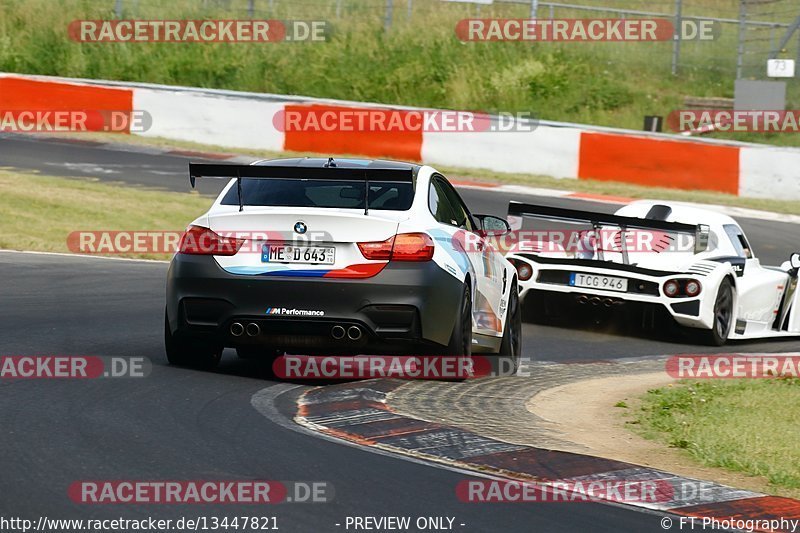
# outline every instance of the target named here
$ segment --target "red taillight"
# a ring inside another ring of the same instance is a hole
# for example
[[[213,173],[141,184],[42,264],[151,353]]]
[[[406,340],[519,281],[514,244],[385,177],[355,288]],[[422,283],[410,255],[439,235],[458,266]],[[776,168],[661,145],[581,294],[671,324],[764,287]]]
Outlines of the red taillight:
[[[518,277],[520,281],[527,281],[532,277],[533,273],[533,268],[526,262],[515,259],[509,259],[509,260],[518,272]]]
[[[696,297],[702,290],[702,286],[698,280],[692,279],[674,279],[667,281],[664,285],[664,294],[669,297],[673,298],[680,297]]]
[[[192,225],[183,233],[178,250],[179,253],[198,255],[210,255],[231,256],[236,254],[245,242],[245,240],[221,236],[208,228]]]
[[[430,236],[424,233],[407,233],[405,234],[398,234],[395,239],[392,255],[392,261],[428,261],[432,259],[434,252],[434,243]]]
[[[701,292],[702,288],[700,283],[696,280],[687,280],[685,287],[685,292],[687,296],[691,297],[695,297]]]
[[[680,288],[679,283],[675,280],[669,280],[664,285],[664,292],[666,296],[671,297],[675,297],[679,296]]]
[[[414,261],[428,261],[432,259],[434,251],[434,243],[430,236],[424,233],[403,233],[380,242],[367,242],[357,243],[362,254],[366,259],[371,260]]]
[[[393,243],[394,243],[394,237],[393,237],[381,242],[367,242],[357,243],[362,255],[369,260],[387,260],[391,259]]]

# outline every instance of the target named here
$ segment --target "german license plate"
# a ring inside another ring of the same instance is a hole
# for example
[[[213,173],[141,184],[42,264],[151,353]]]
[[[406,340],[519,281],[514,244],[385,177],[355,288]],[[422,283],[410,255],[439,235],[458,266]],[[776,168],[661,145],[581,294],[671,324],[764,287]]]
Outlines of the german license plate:
[[[577,287],[608,290],[620,292],[627,292],[628,286],[628,279],[600,275],[577,273],[571,273],[569,285]]]
[[[313,264],[322,264],[329,265],[334,263],[335,259],[335,247],[281,245],[271,245],[266,244],[262,246],[261,262],[290,263]]]

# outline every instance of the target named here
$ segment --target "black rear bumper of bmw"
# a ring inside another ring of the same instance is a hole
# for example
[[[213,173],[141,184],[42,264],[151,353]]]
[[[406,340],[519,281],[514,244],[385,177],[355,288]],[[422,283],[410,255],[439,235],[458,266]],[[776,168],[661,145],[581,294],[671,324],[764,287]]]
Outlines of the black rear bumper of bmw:
[[[457,317],[462,289],[462,283],[432,262],[391,262],[377,275],[365,279],[310,278],[240,275],[228,273],[219,266],[212,256],[177,254],[171,262],[167,282],[167,315],[171,332],[182,337],[208,341],[231,347],[269,347],[296,353],[395,353],[399,350],[415,354],[447,344]]]

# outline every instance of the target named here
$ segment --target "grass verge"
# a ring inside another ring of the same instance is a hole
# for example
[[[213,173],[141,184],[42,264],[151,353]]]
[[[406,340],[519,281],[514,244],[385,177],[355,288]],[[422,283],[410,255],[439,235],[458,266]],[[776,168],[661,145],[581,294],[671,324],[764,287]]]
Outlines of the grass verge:
[[[714,41],[683,41],[679,76],[672,75],[673,42],[592,42],[588,43],[518,42],[461,42],[454,30],[459,20],[477,16],[476,6],[435,0],[414,0],[408,13],[403,2],[372,0],[254,2],[256,18],[328,20],[332,25],[327,43],[79,43],[68,38],[67,25],[75,19],[115,19],[112,1],[60,0],[54,10],[52,0],[0,1],[0,71],[135,81],[334,98],[440,108],[534,113],[539,118],[640,129],[645,115],[662,115],[684,108],[684,97],[733,97],[739,32],[737,23],[726,24]],[[204,1],[176,0],[169,2],[119,1],[124,19],[236,18],[249,16],[247,0]],[[708,0],[686,3],[684,15],[718,16],[735,20],[739,17],[739,0]],[[668,15],[674,11],[674,1],[618,0],[579,0],[576,4],[654,10]],[[481,8],[480,18],[520,18],[530,16],[530,2],[496,2]],[[799,146],[800,135],[736,134],[736,139]],[[791,24],[795,15],[790,8],[765,9],[755,5],[749,8],[754,19],[762,10],[766,21]],[[542,6],[540,16],[561,18],[615,16],[607,12],[589,12],[559,7],[551,13]],[[747,50],[745,57],[754,62],[743,76],[762,75],[766,43],[758,50]],[[788,83],[789,109],[800,103],[800,86]],[[773,42],[778,35],[754,32],[749,45]]]
[[[167,192],[125,188],[86,180],[62,178],[0,170],[0,210],[4,214],[0,219],[0,248],[5,249],[68,252],[67,239],[71,232],[85,230],[162,230],[183,231],[187,224],[208,208],[209,200],[196,194]],[[143,253],[115,254],[119,257],[155,259],[169,259],[169,254]]]
[[[698,382],[681,382],[673,386],[652,390],[642,399],[641,406],[631,427],[636,427],[643,436],[685,450],[690,457],[706,466],[720,467],[734,471],[765,478],[777,494],[800,498],[800,450],[797,446],[797,436],[800,432],[800,413],[794,407],[800,403],[800,379],[777,378],[748,380],[717,380]]]

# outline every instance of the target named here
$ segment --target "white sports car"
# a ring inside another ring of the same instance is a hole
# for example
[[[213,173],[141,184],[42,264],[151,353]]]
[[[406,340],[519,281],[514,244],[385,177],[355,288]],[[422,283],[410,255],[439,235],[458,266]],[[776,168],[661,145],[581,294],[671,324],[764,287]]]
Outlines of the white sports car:
[[[800,335],[800,293],[797,289],[800,254],[795,254],[780,267],[763,266],[757,258],[739,224],[724,214],[683,204],[636,201],[621,208],[614,215],[510,202],[508,213],[511,226],[520,231],[524,219],[546,220],[549,225],[546,231],[521,231],[506,257],[517,267],[522,302],[527,314],[540,317],[562,313],[572,305],[594,307],[596,312],[610,312],[617,309],[628,309],[643,317],[655,319],[661,316],[688,328],[695,328],[708,344],[720,346],[728,340]]]
[[[165,341],[168,360],[177,365],[215,366],[224,347],[233,347],[243,357],[281,353],[451,355],[494,353],[507,369],[514,372],[520,356],[521,318],[515,268],[484,238],[488,232],[498,236],[511,230],[503,218],[472,214],[444,175],[428,166],[377,160],[299,158],[256,162],[252,165],[190,164],[190,178],[220,177],[230,180],[207,212],[195,220],[185,233],[170,266],[167,283]]]

